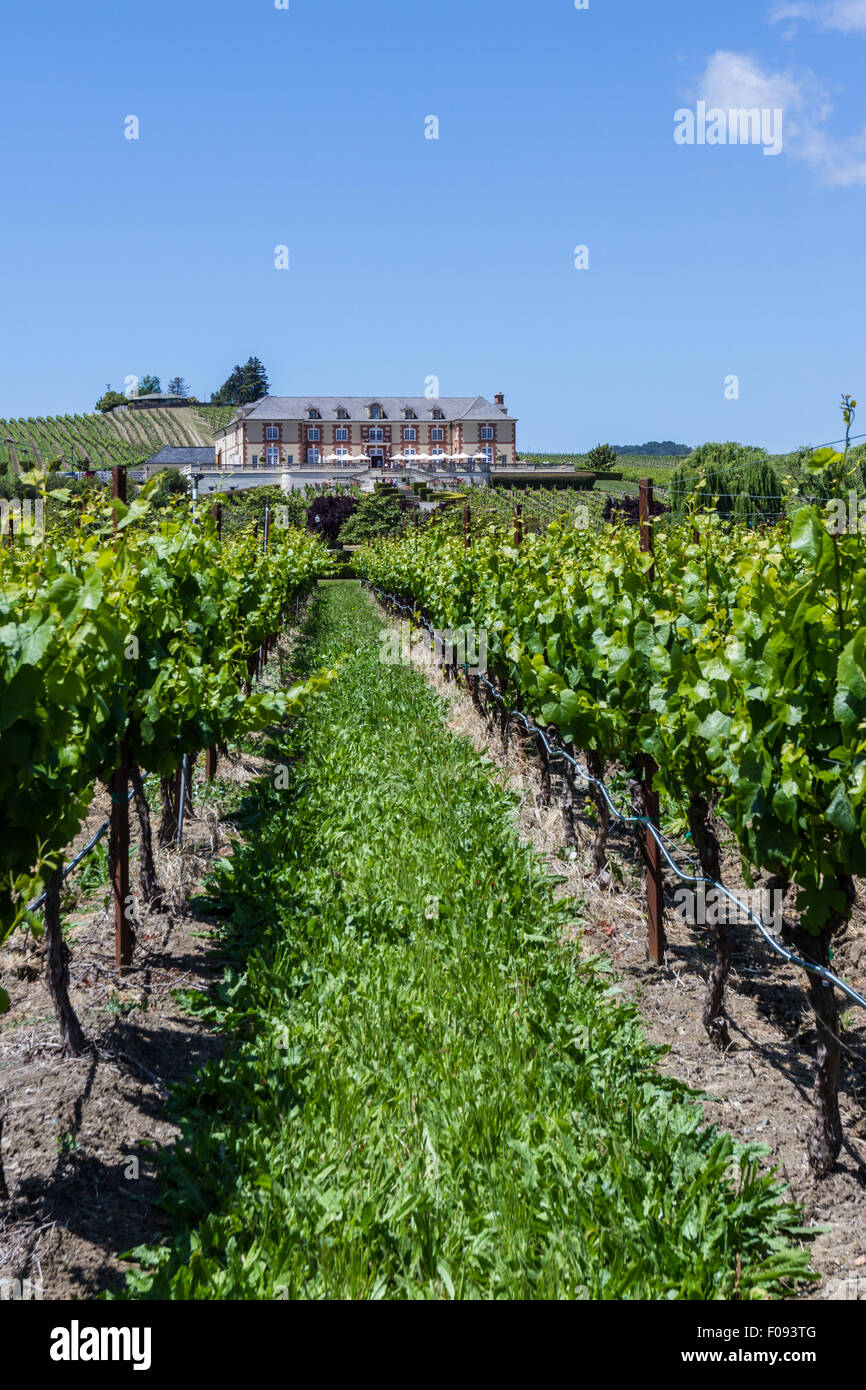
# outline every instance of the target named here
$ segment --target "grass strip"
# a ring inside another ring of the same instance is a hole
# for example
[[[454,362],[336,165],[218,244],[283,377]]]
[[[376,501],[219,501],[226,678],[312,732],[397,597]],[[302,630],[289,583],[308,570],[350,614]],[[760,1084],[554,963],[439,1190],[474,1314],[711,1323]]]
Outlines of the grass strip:
[[[217,1000],[197,1001],[227,1034],[227,1048],[175,1100],[183,1135],[165,1166],[165,1203],[176,1224],[171,1244],[138,1250],[128,1289],[132,1297],[192,1299],[349,1298],[733,1298],[781,1294],[808,1268],[795,1213],[773,1180],[756,1172],[760,1150],[706,1127],[694,1093],[656,1072],[658,1050],[645,1044],[633,1007],[619,998],[603,970],[562,937],[575,903],[557,903],[543,863],[517,836],[513,799],[499,787],[489,763],[446,728],[443,703],[414,668],[381,663],[381,622],[356,584],[337,583],[320,587],[296,660],[311,671],[346,656],[339,677],[274,752],[275,770],[245,806],[245,842],[214,873],[211,908],[221,914],[229,966]]]

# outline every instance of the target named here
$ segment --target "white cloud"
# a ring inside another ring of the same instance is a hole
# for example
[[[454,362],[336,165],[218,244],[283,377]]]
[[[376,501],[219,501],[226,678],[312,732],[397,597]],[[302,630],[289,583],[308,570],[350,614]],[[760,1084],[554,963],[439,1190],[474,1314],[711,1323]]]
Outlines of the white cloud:
[[[774,22],[785,20],[804,20],[816,23],[824,28],[833,29],[843,32],[866,32],[866,0],[787,0],[775,6],[770,18]]]
[[[784,113],[784,151],[793,157],[807,162],[825,184],[845,187],[866,184],[866,129],[857,136],[839,139],[825,128],[834,108],[826,91],[815,74],[810,71],[798,73],[767,70],[748,54],[719,50],[711,57],[694,94],[709,105],[727,111],[740,108],[782,109]]]
[[[782,107],[787,115],[810,106],[815,109],[824,107],[826,101],[816,79],[810,73],[798,78],[790,73],[772,72],[762,69],[756,61],[747,54],[721,50],[710,57],[697,94],[706,100],[708,104],[726,109],[745,107],[771,108]]]

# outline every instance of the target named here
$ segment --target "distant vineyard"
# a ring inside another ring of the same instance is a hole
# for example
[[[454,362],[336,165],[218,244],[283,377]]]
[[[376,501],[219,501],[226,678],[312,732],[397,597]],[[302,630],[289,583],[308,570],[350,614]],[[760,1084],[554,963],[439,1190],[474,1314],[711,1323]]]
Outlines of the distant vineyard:
[[[224,423],[223,417],[232,413],[233,407],[202,407],[195,409],[116,410],[106,415],[92,414],[0,420],[0,472],[5,472],[10,465],[24,471],[35,466],[44,466],[62,471],[92,467],[101,468],[119,464],[135,465],[165,446],[207,447],[214,443],[213,431]]]
[[[202,418],[213,432],[225,427],[237,411],[238,407],[234,405],[198,405],[194,413]]]

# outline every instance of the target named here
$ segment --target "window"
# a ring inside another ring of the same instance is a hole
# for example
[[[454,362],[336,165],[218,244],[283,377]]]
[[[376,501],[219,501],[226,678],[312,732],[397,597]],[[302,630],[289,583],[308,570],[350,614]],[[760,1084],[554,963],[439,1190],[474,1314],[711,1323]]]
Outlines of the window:
[[[445,450],[441,447],[435,447],[431,450],[432,456],[440,456],[444,455]]]
[[[314,408],[310,408],[308,412],[308,419],[313,420],[321,420],[321,415],[318,409]]]
[[[348,428],[344,427],[337,427],[335,435],[337,441],[348,441],[350,436]]]
[[[279,440],[279,427],[274,425],[270,425],[266,427],[266,440]]]
[[[369,434],[369,440],[373,443],[380,443],[384,442],[384,430],[380,427],[375,427],[370,429]]]
[[[259,464],[259,454],[252,454],[252,468],[258,468]]]
[[[409,408],[405,408],[403,412],[403,418],[409,420],[413,420],[417,418],[416,414],[413,409]]]
[[[435,427],[431,429],[431,440],[435,440],[444,441],[445,435],[444,429],[440,427]]]
[[[341,459],[349,457],[349,449],[345,447],[341,447],[336,449],[336,453],[337,457]]]
[[[274,468],[278,467],[280,454],[279,447],[268,447],[267,452],[267,468]]]
[[[348,420],[349,416],[348,412],[343,408],[339,408],[336,412],[336,418],[342,420]]]
[[[403,438],[407,441],[413,441],[417,440],[417,428],[412,426],[403,428]]]
[[[318,441],[321,437],[321,429],[317,426],[309,426],[307,432],[307,439],[313,441],[313,440]]]
[[[320,449],[316,447],[311,447],[307,449],[307,465],[319,465],[320,461]]]
[[[484,447],[479,451],[489,466],[492,466],[494,459],[494,450],[490,447]]]
[[[490,425],[485,425],[481,427],[480,436],[482,440],[494,440],[494,428]]]
[[[382,412],[381,407],[377,404],[373,404],[370,408],[369,418],[378,420],[378,419],[382,418]]]
[[[417,454],[417,450],[414,448],[408,448],[404,451],[406,459],[414,458]]]
[[[432,418],[438,420],[442,420],[445,418],[443,413],[441,409],[434,409],[432,412]]]

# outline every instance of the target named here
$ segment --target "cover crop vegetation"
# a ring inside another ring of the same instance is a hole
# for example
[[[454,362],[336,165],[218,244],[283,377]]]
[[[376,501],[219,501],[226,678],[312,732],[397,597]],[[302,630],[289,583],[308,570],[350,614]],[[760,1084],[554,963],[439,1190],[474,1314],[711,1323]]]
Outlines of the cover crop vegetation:
[[[261,783],[246,809],[244,842],[213,876],[209,908],[223,920],[221,945],[231,960],[217,1001],[198,996],[197,1007],[221,1026],[228,1046],[177,1098],[183,1137],[168,1163],[167,1205],[180,1226],[171,1246],[135,1251],[142,1267],[129,1277],[132,1296],[184,1299],[328,1298],[745,1298],[780,1292],[807,1269],[807,1255],[796,1246],[795,1214],[770,1178],[756,1174],[756,1153],[702,1124],[701,1106],[682,1086],[659,1076],[634,1014],[563,930],[576,905],[557,901],[542,862],[517,837],[510,798],[497,784],[489,764],[447,730],[442,703],[416,669],[381,662],[381,623],[356,585],[334,584],[321,588],[299,653],[300,675],[344,659],[336,680],[273,751],[278,775]]]

